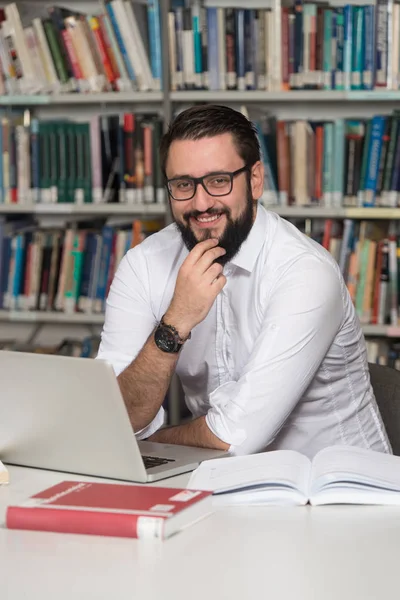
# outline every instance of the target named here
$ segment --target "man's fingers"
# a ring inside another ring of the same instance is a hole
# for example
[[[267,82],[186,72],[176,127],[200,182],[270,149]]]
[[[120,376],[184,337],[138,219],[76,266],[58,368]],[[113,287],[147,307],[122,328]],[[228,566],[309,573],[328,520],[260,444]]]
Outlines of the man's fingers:
[[[212,284],[211,284],[217,295],[221,290],[222,290],[225,285],[227,281],[227,280],[226,276],[221,273],[220,275],[213,280]]]
[[[217,246],[220,241],[216,238],[211,238],[198,243],[196,245],[190,252],[188,256],[185,261],[188,264],[192,266],[201,258],[206,251]]]
[[[218,263],[213,263],[209,268],[206,273],[205,275],[211,284],[218,276],[220,276],[221,275],[223,270],[223,266]]]
[[[226,250],[220,246],[207,250],[201,257],[197,262],[195,266],[197,271],[201,273],[205,273],[213,264],[216,259],[226,254]]]

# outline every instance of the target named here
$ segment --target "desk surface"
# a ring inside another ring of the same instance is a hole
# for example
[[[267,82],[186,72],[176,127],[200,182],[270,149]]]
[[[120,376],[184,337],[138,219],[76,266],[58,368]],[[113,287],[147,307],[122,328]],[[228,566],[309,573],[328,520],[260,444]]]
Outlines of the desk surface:
[[[164,600],[246,600],[252,598],[283,600],[381,600],[397,597],[399,586],[400,526],[400,507],[264,507],[220,509],[204,520],[164,542],[154,542],[92,536],[15,531],[4,529],[5,506],[24,500],[30,495],[69,477],[64,474],[10,467],[11,484],[0,488],[0,597],[5,600],[65,600],[90,599],[103,600],[145,599]],[[170,486],[183,486],[187,480],[187,475],[162,482]]]

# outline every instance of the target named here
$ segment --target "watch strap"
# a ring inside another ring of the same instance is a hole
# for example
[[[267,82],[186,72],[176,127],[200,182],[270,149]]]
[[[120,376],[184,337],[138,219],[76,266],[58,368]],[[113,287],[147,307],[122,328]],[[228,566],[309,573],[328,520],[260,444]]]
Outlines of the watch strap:
[[[179,333],[177,329],[172,325],[168,324],[164,321],[164,316],[163,316],[160,321],[160,325],[167,328],[172,331],[178,344],[182,345],[188,340],[191,338],[191,331],[186,338],[182,338]]]

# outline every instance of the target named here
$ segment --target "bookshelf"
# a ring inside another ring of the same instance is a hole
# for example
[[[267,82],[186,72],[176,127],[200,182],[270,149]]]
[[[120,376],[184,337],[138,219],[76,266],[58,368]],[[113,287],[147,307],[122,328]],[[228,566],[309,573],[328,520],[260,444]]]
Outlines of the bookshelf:
[[[5,323],[22,323],[76,325],[102,326],[104,321],[104,316],[100,314],[69,313],[37,311],[16,311],[0,310],[0,322]],[[400,337],[400,327],[395,327],[387,325],[362,325],[363,331],[365,336],[396,338]]]
[[[253,91],[242,91],[232,90],[220,91],[198,90],[180,90],[182,91],[169,92],[167,96],[171,102],[179,103],[188,102],[257,103],[261,102],[267,104],[275,102],[296,103],[314,102],[319,103],[331,102],[364,103],[373,103],[378,102],[385,103],[398,102],[400,98],[400,91],[387,91],[383,92],[375,91],[343,91],[331,90],[327,91],[321,90],[293,90],[285,92]],[[143,104],[151,103],[162,104],[164,97],[164,92],[110,92],[86,94],[60,94],[48,95],[44,94],[28,95],[0,96],[0,105],[5,106],[26,106],[59,105],[63,106],[73,104],[92,105],[103,104]]]
[[[84,204],[80,205],[56,204],[36,204],[18,204],[0,205],[0,215],[17,214],[57,215],[62,216],[68,215],[103,216],[122,215],[131,216],[164,216],[168,214],[168,206],[161,204],[138,204],[134,205],[124,204]],[[375,208],[341,207],[337,208],[333,207],[289,206],[268,205],[267,209],[286,218],[344,219],[367,220],[391,220],[400,218],[400,208],[379,207]]]
[[[340,102],[353,103],[366,102],[370,103],[379,102],[388,103],[400,101],[400,91],[350,91],[328,90],[295,90],[274,92],[274,91],[249,90],[245,91],[229,90],[218,91],[198,90],[194,91],[188,90],[175,91],[170,93],[170,98],[172,102],[195,102],[248,103],[260,102],[268,104],[276,102],[293,103],[303,103],[307,102],[323,103]]]
[[[101,314],[65,313],[53,311],[49,312],[41,311],[16,311],[0,310],[0,322],[7,323],[24,323],[47,324],[78,325],[95,325],[102,326],[104,321],[104,316]]]
[[[117,104],[126,105],[134,104],[136,105],[161,104],[163,100],[163,92],[105,92],[96,94],[58,94],[50,95],[40,94],[34,95],[0,96],[0,105],[12,107],[15,106],[26,106],[30,107],[41,106],[64,106],[76,105],[80,106],[84,105],[93,106],[105,104],[110,105]]]
[[[165,126],[177,110],[193,103],[203,102],[224,103],[239,108],[245,107],[252,118],[257,119],[261,115],[270,114],[284,120],[306,119],[329,120],[353,118],[368,119],[377,114],[389,115],[400,106],[400,89],[289,89],[249,89],[245,90],[215,89],[174,89],[170,58],[169,12],[173,0],[159,0],[161,36],[160,54],[163,89],[134,90],[61,93],[0,94],[0,110],[5,116],[26,108],[39,119],[48,120],[70,117],[79,121],[87,121],[93,113],[112,115],[132,112],[140,116],[152,113],[163,117]],[[86,219],[95,221],[122,218],[150,219],[161,218],[166,223],[171,222],[167,204],[138,202],[88,203],[35,203],[25,201],[20,204],[0,204],[0,217],[6,219],[30,214],[43,223],[47,218],[54,228],[58,222],[59,227]],[[287,219],[319,221],[329,220],[340,221],[348,220],[386,223],[400,221],[400,207],[320,206],[310,204],[303,206],[270,204],[267,196],[262,200],[267,208]],[[66,327],[78,335],[81,328],[88,326],[100,330],[103,320],[102,314],[51,312],[53,311],[0,310],[0,337],[8,334],[16,324],[20,336],[22,326],[45,325],[64,332]],[[91,15],[99,11],[99,1],[57,0],[51,4]],[[394,339],[400,337],[400,328],[388,325],[363,325],[365,337]],[[267,0],[251,0],[246,8],[279,10],[281,3]],[[240,8],[241,3],[236,0],[204,0],[205,7]],[[41,0],[28,3],[28,13],[32,19],[48,4]],[[332,8],[340,4],[331,1]],[[0,7],[8,4],[0,1]],[[281,35],[274,33],[279,41]],[[272,54],[277,50],[270,47]],[[273,23],[280,24],[280,18]]]
[[[165,216],[168,211],[166,206],[161,204],[138,204],[134,205],[124,204],[83,204],[79,205],[71,204],[27,204],[19,204],[0,205],[0,215],[23,214],[45,215],[60,216],[73,216],[104,217],[113,215],[146,217],[157,216]]]

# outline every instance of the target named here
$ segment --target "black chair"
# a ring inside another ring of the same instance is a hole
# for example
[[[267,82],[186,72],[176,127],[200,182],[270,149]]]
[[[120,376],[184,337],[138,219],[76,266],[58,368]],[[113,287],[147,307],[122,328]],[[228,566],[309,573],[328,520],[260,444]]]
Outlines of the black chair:
[[[400,371],[394,369],[389,367],[371,363],[369,365],[370,379],[375,396],[394,454],[400,456]]]

